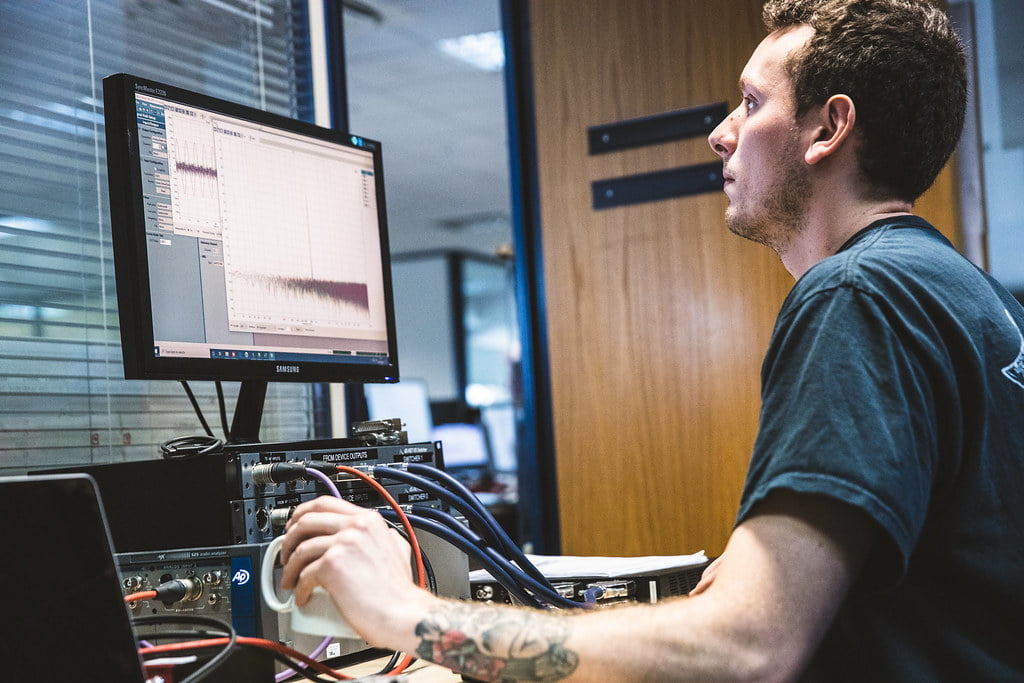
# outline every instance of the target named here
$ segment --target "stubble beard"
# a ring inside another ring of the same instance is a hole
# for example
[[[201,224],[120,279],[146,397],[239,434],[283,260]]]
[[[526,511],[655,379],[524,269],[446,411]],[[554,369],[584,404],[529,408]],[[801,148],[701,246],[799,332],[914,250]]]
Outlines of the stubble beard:
[[[794,237],[800,233],[806,220],[806,209],[810,195],[810,184],[808,169],[794,153],[785,156],[774,183],[766,192],[760,206],[741,214],[732,203],[726,211],[727,228],[735,234],[771,248],[780,254],[784,252]]]

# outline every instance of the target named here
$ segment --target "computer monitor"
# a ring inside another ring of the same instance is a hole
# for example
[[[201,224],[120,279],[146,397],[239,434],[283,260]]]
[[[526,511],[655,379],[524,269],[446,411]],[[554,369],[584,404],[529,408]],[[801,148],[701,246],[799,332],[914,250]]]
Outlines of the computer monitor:
[[[443,423],[435,426],[432,433],[433,439],[442,441],[445,469],[452,469],[467,468],[480,470],[490,468],[491,464],[490,446],[485,427],[480,423]]]
[[[404,378],[401,382],[394,384],[368,384],[363,388],[369,420],[379,420],[400,418],[410,442],[420,442],[432,440],[433,421],[428,390],[425,380],[416,378]]]
[[[103,80],[111,223],[125,378],[130,379],[217,380],[242,382],[229,441],[257,442],[267,382],[395,382],[399,375],[380,143],[127,74],[113,74]]]

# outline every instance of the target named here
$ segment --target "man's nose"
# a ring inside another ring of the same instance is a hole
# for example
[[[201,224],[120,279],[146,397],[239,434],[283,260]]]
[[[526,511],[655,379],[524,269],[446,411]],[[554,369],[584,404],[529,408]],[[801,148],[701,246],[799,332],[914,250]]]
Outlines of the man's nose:
[[[734,142],[735,138],[732,126],[732,115],[730,114],[712,131],[708,138],[708,142],[713,151],[724,159],[730,155],[734,148]]]

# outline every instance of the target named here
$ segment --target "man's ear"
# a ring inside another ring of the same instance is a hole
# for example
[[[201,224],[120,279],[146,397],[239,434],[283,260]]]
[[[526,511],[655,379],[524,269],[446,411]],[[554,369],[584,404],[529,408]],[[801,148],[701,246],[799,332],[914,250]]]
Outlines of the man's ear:
[[[855,105],[849,95],[834,95],[814,113],[808,115],[818,117],[816,124],[815,137],[805,153],[805,161],[809,164],[815,164],[825,158],[836,154],[847,140],[852,138],[856,117]]]

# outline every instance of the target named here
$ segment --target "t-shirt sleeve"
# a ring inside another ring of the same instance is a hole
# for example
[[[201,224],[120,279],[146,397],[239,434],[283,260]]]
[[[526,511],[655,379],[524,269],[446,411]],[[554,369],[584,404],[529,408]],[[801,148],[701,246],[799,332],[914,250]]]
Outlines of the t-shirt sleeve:
[[[876,297],[845,284],[815,292],[781,314],[762,371],[762,403],[760,427],[738,514],[738,523],[743,521],[758,502],[775,490],[827,495],[864,511],[893,542],[878,544],[879,550],[869,558],[868,572],[887,584],[903,575],[926,515],[937,456],[935,415],[927,365],[916,352],[913,325]]]

